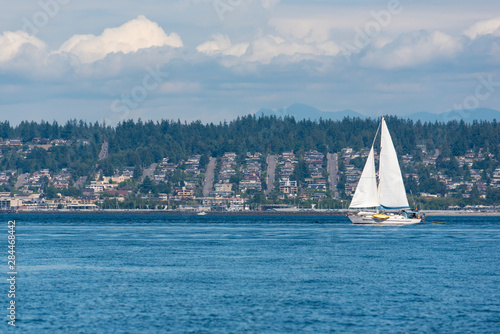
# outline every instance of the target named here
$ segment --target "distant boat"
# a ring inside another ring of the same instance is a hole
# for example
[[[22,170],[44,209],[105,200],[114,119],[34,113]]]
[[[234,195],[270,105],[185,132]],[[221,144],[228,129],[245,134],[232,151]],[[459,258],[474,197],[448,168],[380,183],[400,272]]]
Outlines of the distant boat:
[[[200,212],[196,215],[203,216],[208,214],[205,212]]]
[[[365,211],[361,211],[354,215],[348,215],[349,219],[355,224],[376,225],[389,225],[387,226],[418,224],[422,222],[423,216],[416,210],[409,210],[409,205],[397,156],[391,137],[384,118],[382,117],[381,123],[377,132],[355,192],[349,208],[364,209],[368,209]],[[377,179],[375,167],[374,150],[374,146],[375,140],[380,129],[381,129],[381,147],[379,169],[379,181],[377,186]]]

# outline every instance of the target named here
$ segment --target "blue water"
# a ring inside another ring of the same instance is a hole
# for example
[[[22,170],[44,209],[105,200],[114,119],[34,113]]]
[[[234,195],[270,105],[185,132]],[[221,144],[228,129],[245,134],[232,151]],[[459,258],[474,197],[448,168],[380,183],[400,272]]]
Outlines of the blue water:
[[[444,221],[446,225],[427,225],[399,227],[354,226],[345,217],[303,216],[228,216],[82,215],[17,215],[17,259],[18,267],[16,332],[31,333],[327,333],[500,333],[500,218],[444,217],[430,219]],[[1,332],[12,332],[7,323],[7,285],[2,278],[0,297],[2,315]],[[7,253],[6,232],[0,246]],[[6,278],[6,256],[0,267]],[[6,227],[9,216],[2,215]]]

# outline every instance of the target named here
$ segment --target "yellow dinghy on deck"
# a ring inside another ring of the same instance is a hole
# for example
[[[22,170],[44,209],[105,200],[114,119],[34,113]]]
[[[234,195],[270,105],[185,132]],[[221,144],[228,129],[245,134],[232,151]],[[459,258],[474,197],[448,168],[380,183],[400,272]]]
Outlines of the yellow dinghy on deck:
[[[384,219],[384,220],[389,218],[389,216],[384,214],[376,214],[372,215],[373,218],[380,219]]]

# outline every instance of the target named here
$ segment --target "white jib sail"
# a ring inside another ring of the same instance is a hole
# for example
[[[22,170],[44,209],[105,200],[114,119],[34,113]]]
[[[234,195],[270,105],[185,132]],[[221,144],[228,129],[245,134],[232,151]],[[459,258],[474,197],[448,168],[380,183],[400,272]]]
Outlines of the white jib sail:
[[[374,151],[373,146],[370,151],[365,165],[356,189],[354,196],[349,207],[352,208],[363,208],[376,207],[380,206],[378,197],[376,176],[374,155]]]
[[[408,208],[409,206],[401,172],[398,161],[397,155],[388,129],[383,117],[382,120],[381,143],[379,174],[379,200],[381,205],[387,208]]]

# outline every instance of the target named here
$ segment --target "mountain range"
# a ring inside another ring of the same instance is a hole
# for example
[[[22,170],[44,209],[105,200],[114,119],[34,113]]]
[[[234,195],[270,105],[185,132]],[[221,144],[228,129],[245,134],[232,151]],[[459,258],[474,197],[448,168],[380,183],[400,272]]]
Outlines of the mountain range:
[[[272,109],[262,108],[256,113],[256,117],[271,116],[283,117],[287,116],[291,116],[298,120],[308,120],[317,121],[321,119],[338,120],[344,119],[345,117],[366,119],[370,117],[351,110],[346,110],[333,112],[327,111],[322,111],[314,107],[303,104],[297,103],[288,107],[280,109]],[[454,120],[458,121],[463,120],[467,123],[471,123],[474,121],[491,121],[495,120],[500,121],[500,111],[487,108],[478,108],[476,109],[454,110],[438,114],[427,112],[418,112],[403,116],[398,117],[405,118],[415,121],[428,122],[446,122]]]

